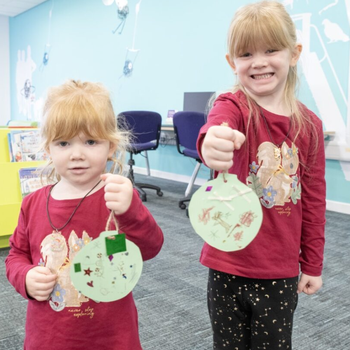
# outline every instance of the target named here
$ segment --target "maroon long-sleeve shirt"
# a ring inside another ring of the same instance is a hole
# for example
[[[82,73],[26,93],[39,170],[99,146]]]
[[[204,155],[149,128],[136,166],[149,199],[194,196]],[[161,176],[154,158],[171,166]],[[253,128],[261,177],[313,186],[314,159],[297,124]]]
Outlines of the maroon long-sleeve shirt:
[[[78,250],[91,239],[97,238],[101,232],[105,230],[109,212],[105,205],[103,188],[85,198],[81,205],[67,226],[62,231],[62,237],[58,237],[57,242],[51,242],[48,252],[43,253],[43,240],[54,231],[50,226],[46,212],[46,204],[50,186],[47,186],[24,198],[22,205],[17,228],[9,240],[11,248],[6,261],[7,276],[10,282],[21,295],[28,300],[25,343],[24,348],[28,350],[97,349],[140,350],[141,346],[139,338],[137,312],[132,293],[117,301],[111,302],[96,302],[82,296],[68,300],[69,293],[60,286],[57,290],[57,297],[50,298],[61,306],[66,301],[66,306],[60,311],[54,311],[49,301],[37,301],[28,297],[25,286],[25,278],[29,269],[39,265],[45,266],[45,262],[50,259],[67,265],[74,250]],[[120,232],[126,233],[126,237],[139,247],[144,261],[150,259],[157,255],[163,245],[163,233],[146,207],[142,203],[135,189],[130,209],[122,215],[116,216]],[[78,204],[81,199],[63,200],[56,200],[51,198],[49,204],[50,216],[56,225],[64,224]],[[78,305],[72,307],[73,302]]]
[[[216,249],[205,243],[202,251],[200,260],[203,265],[224,272],[245,277],[267,279],[286,278],[298,276],[300,271],[311,276],[320,276],[322,272],[324,247],[325,213],[326,206],[325,199],[325,157],[322,124],[317,116],[301,104],[302,109],[316,126],[316,134],[310,131],[301,134],[294,140],[295,132],[287,132],[290,128],[290,118],[272,113],[262,108],[268,126],[261,117],[259,125],[248,124],[249,111],[245,95],[240,91],[233,93],[226,93],[219,96],[208,116],[208,121],[202,128],[198,138],[197,147],[200,154],[203,141],[207,131],[212,125],[220,125],[225,121],[231,128],[242,132],[248,139],[241,149],[234,152],[234,163],[229,173],[236,174],[239,180],[247,185],[253,183],[263,209],[263,220],[262,225],[255,239],[244,249],[233,252],[224,252]]]

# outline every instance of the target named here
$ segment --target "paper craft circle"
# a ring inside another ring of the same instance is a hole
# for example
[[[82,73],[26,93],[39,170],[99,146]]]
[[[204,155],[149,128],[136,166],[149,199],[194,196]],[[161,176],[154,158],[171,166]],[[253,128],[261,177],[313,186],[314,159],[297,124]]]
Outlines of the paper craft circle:
[[[202,237],[208,244],[217,249],[228,252],[239,250],[243,249],[251,243],[256,236],[260,228],[263,218],[261,205],[259,199],[253,190],[238,180],[236,175],[230,174],[225,174],[226,183],[222,174],[219,174],[217,178],[206,183],[197,190],[192,196],[189,206],[189,215],[191,223],[196,233]]]
[[[78,252],[73,261],[70,272],[71,279],[74,286],[77,290],[87,297],[95,301],[108,302],[121,299],[130,293],[136,285],[141,275],[143,266],[143,261],[141,253],[138,247],[134,243],[125,238],[126,247],[126,251],[119,252],[111,255],[107,255],[106,248],[106,237],[111,237],[112,231],[105,231],[100,234],[99,238],[95,239],[85,246]]]

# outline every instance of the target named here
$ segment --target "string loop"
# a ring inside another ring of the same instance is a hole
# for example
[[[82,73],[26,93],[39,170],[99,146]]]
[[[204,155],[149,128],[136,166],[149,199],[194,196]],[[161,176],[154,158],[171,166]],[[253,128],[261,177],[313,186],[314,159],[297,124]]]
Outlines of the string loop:
[[[110,214],[107,221],[105,231],[109,231],[109,227],[112,220],[114,221],[115,226],[115,230],[118,231],[119,231],[117,221],[115,217],[115,214],[113,210],[111,210]]]

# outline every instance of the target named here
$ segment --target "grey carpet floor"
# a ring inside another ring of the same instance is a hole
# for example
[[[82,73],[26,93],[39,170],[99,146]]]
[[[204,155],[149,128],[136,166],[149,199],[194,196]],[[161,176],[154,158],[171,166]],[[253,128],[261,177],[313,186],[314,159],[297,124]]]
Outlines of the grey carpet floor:
[[[149,190],[146,204],[163,230],[165,237],[165,242],[162,250],[156,258],[145,263],[142,277],[133,291],[139,314],[140,337],[144,350],[211,350],[211,332],[206,303],[207,269],[198,262],[203,241],[194,232],[184,210],[179,209],[177,202],[183,195],[187,184],[136,175],[136,180],[159,184],[165,195],[159,198],[154,191]],[[293,344],[293,350],[350,350],[350,216],[327,211],[326,243],[324,276],[324,287],[314,296],[301,295],[295,317]],[[0,350],[15,350],[22,349],[26,306],[27,302],[17,294],[7,280],[5,274],[4,260],[8,253],[8,249],[2,249],[0,253]]]

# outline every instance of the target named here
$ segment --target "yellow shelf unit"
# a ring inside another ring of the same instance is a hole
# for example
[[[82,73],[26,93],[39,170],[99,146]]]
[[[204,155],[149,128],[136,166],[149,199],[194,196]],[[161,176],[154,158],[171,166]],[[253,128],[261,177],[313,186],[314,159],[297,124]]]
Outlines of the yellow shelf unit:
[[[22,199],[19,176],[19,169],[24,168],[37,167],[42,166],[45,162],[41,161],[25,162],[10,162],[8,142],[8,133],[12,130],[21,130],[21,129],[0,128],[0,133],[0,248],[4,248],[9,246],[9,239],[17,225]],[[28,130],[27,128],[22,130]]]

